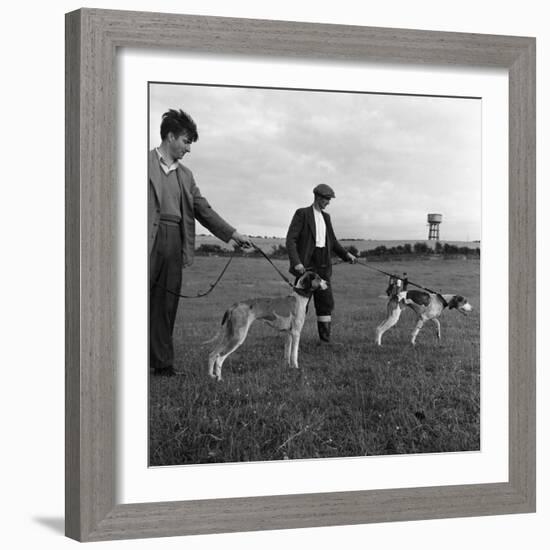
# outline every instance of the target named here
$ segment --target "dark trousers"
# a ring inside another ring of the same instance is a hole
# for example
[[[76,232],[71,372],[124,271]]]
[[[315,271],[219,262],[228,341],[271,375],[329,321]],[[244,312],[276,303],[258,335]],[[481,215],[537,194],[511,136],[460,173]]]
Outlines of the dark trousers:
[[[164,288],[176,293],[180,292],[182,277],[182,244],[179,224],[161,222],[150,257],[149,272],[150,278],[149,301],[149,341],[150,367],[157,369],[173,367],[174,359],[173,332],[178,305],[179,297],[164,290]]]
[[[312,255],[310,268],[320,275],[324,279],[329,283],[328,289],[324,290],[319,289],[314,292],[313,297],[315,310],[318,317],[328,317],[329,319],[323,319],[326,321],[330,320],[331,314],[334,308],[334,300],[330,283],[331,271],[331,258],[326,248],[315,248],[313,255]]]

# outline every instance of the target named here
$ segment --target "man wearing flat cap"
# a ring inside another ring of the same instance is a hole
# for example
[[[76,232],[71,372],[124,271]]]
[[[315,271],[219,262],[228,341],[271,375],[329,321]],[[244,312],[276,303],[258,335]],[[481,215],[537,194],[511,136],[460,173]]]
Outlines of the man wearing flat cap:
[[[345,250],[336,237],[332,226],[330,216],[324,211],[335,196],[333,189],[327,184],[322,183],[313,188],[314,200],[311,206],[298,209],[293,217],[287,233],[286,244],[290,262],[290,272],[298,277],[308,269],[313,270],[330,283],[332,269],[331,258],[333,252],[346,262],[353,263],[357,261],[354,255]],[[316,290],[313,296],[317,320],[318,331],[321,342],[329,343],[331,331],[331,317],[334,306],[334,300],[330,284],[326,290]]]

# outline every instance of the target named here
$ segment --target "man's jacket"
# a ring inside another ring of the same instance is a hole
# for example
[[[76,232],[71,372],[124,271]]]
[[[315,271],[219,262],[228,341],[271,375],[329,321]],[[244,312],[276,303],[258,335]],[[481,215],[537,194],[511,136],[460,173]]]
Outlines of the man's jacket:
[[[310,267],[311,258],[315,249],[315,244],[316,228],[313,210],[313,206],[301,208],[296,211],[293,217],[287,233],[286,242],[287,252],[289,256],[290,263],[290,267],[289,271],[295,275],[299,275],[293,268],[299,264],[303,264],[306,268]],[[323,212],[322,213],[326,226],[326,246],[330,256],[335,253],[347,262],[347,252],[339,242],[336,237],[331,222],[330,217],[327,213]],[[328,267],[328,275],[332,272],[330,264]]]
[[[217,237],[225,242],[229,241],[235,229],[219,216],[212,208],[206,199],[201,194],[199,189],[194,180],[192,172],[180,163],[176,171],[181,192],[182,202],[181,201],[182,217],[180,224],[182,240],[182,248],[183,266],[191,265],[194,257],[195,237],[195,220],[197,220]],[[148,171],[149,175],[148,196],[148,249],[150,255],[156,237],[160,221],[160,210],[162,187],[161,169],[156,151],[152,150],[149,155]]]

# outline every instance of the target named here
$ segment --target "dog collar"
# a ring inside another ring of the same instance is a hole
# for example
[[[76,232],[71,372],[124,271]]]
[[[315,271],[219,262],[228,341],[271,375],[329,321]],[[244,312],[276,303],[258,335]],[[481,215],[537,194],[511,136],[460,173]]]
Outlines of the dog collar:
[[[293,291],[303,297],[309,297],[313,294],[312,293],[311,291],[307,291],[303,289],[293,286]]]

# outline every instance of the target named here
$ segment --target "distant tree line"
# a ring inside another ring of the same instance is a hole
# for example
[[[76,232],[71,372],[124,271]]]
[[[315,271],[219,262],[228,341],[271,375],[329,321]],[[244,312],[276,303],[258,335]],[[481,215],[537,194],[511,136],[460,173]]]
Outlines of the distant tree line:
[[[453,256],[465,256],[475,258],[480,256],[480,247],[472,248],[464,246],[458,246],[447,243],[443,244],[436,240],[435,246],[433,247],[424,242],[417,242],[413,245],[408,243],[391,247],[381,245],[371,249],[359,251],[353,244],[344,248],[357,257],[366,258],[375,258],[398,257],[408,256],[413,257],[434,255]],[[233,253],[244,256],[251,257],[262,257],[261,253],[257,250],[246,251],[234,245],[233,249],[225,248],[218,244],[201,244],[195,251],[196,255],[203,256],[227,256]],[[271,258],[278,259],[286,259],[288,256],[286,246],[280,244],[272,246],[270,251],[264,250],[265,254]]]
[[[476,257],[480,257],[480,247],[470,248],[466,246],[458,246],[447,243],[443,244],[437,240],[434,247],[433,247],[424,242],[417,242],[413,245],[408,243],[391,247],[387,247],[383,245],[378,246],[372,249],[364,250],[360,252],[353,245],[347,248],[351,253],[360,257],[383,257],[387,256],[426,255],[448,255],[446,256],[459,255]]]

